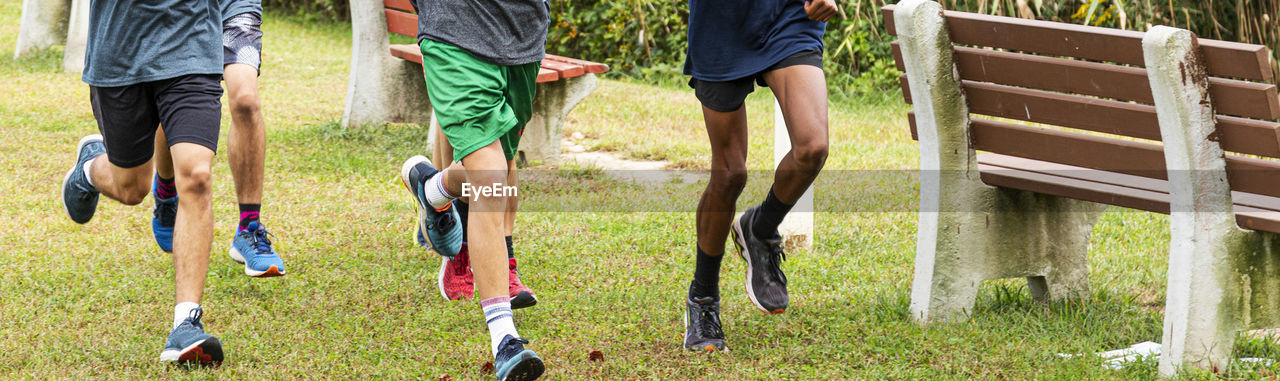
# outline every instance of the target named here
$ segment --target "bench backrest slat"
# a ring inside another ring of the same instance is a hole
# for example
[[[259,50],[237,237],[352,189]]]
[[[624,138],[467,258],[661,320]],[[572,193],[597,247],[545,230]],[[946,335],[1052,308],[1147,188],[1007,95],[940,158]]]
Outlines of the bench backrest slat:
[[[973,119],[970,124],[973,149],[1023,158],[1164,180],[1168,177],[1162,146],[1148,143],[1118,140],[1104,137],[984,119]],[[1228,154],[1227,159],[1228,177],[1232,190],[1280,198],[1280,163]],[[911,113],[908,119],[915,136],[915,116]]]
[[[418,21],[415,14],[389,9],[385,10],[388,28],[390,32],[401,35],[416,38],[418,29]]]
[[[1150,105],[1154,103],[1145,69],[1127,66],[965,47],[954,47],[954,60],[961,79],[1043,90],[1054,91],[1136,102]],[[1210,91],[1218,113],[1233,116],[1260,119],[1280,119],[1280,97],[1275,84],[1253,82],[1212,77],[1210,81]],[[898,70],[905,71],[898,43],[894,42],[892,47]],[[1158,130],[1151,132],[1158,136]]]
[[[1047,55],[1064,56],[1142,66],[1144,62],[1142,46],[1143,32],[1035,20],[1031,20],[953,11],[943,11],[953,43],[1013,50]],[[1264,46],[1212,40],[1201,40],[1201,46],[1209,75],[1271,82],[1273,78],[1268,50]],[[896,35],[893,16],[893,4],[882,8],[888,34]]]

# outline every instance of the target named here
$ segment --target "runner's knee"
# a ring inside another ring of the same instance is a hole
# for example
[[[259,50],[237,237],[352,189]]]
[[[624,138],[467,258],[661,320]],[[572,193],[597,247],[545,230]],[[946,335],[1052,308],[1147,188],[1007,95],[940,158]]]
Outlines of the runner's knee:
[[[249,118],[260,112],[261,106],[257,92],[250,90],[242,90],[229,95],[230,108],[232,113],[239,118]]]
[[[207,165],[187,168],[179,169],[177,185],[180,195],[184,197],[188,195],[195,196],[207,196],[211,194],[212,187],[211,180],[211,169]]]
[[[812,170],[821,170],[829,153],[828,142],[813,142],[793,147],[792,154],[796,161],[802,168]]]

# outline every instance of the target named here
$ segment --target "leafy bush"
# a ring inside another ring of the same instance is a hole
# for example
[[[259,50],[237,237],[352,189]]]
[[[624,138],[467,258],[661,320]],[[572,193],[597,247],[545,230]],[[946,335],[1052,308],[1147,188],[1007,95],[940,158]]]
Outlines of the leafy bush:
[[[280,10],[298,14],[303,16],[308,19],[316,20],[337,21],[350,21],[349,0],[262,0],[264,9],[276,10]],[[381,0],[353,0],[356,1],[377,1],[381,4]]]

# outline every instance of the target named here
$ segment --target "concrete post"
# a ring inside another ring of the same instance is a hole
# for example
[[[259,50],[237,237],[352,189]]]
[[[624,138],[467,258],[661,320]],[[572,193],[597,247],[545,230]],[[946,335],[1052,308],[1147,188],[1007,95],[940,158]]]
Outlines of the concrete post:
[[[597,87],[598,79],[595,74],[588,74],[582,76],[538,84],[533,107],[533,116],[525,127],[518,150],[525,160],[557,165],[561,160],[562,127],[569,113]]]
[[[62,43],[67,35],[68,0],[23,0],[22,12],[17,41],[13,58],[18,59],[31,52],[47,48]]]
[[[1171,235],[1166,307],[1159,373],[1165,377],[1172,377],[1185,365],[1218,370],[1225,369],[1231,353],[1235,333],[1241,326],[1237,314],[1240,283],[1232,264],[1232,251],[1240,249],[1247,235],[1236,227],[1223,150],[1212,136],[1218,134],[1205,68],[1196,38],[1190,31],[1157,25],[1147,33],[1143,42],[1145,61],[1158,115],[1169,176],[1171,204]]]
[[[953,61],[952,46],[939,3],[923,0],[904,0],[898,3],[894,15],[915,109],[920,146],[920,194],[917,250],[910,308],[913,318],[923,324],[965,319],[972,309],[980,282],[988,279],[1026,277],[1033,296],[1038,300],[1071,298],[1087,294],[1088,283],[1085,257],[1092,225],[1105,206],[1096,204],[1021,191],[989,187],[981,182],[975,152],[970,148],[968,111]]]
[[[814,216],[814,190],[811,186],[801,197],[794,206],[792,212],[788,213],[778,228],[779,232],[784,237],[784,247],[788,249],[805,248],[811,248],[813,244]],[[774,145],[775,167],[779,164],[792,147],[785,119],[779,104],[775,98]]]
[[[350,4],[353,30],[352,57],[346,104],[342,122],[343,126],[354,126],[392,122],[417,123],[430,123],[431,109],[420,65],[390,56],[387,26],[382,0],[352,0]]]
[[[67,32],[63,63],[65,72],[77,73],[82,72],[84,68],[88,29],[89,29],[89,6],[90,0],[73,0],[71,4],[70,17]]]

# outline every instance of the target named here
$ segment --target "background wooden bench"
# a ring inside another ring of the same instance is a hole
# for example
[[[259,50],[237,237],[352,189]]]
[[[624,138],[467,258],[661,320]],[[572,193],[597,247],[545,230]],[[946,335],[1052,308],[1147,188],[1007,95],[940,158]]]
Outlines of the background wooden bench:
[[[1280,158],[1280,105],[1266,47],[1221,41],[1187,39],[1183,55],[1147,62],[1163,41],[1143,41],[1147,33],[947,11],[930,1],[910,0],[883,9],[888,32],[900,35],[894,50],[901,71],[905,98],[917,107],[909,116],[913,137],[921,142],[921,214],[911,312],[923,322],[962,319],[973,306],[977,285],[988,278],[1027,277],[1034,297],[1041,299],[1086,296],[1088,289],[1086,254],[1092,225],[1106,204],[1162,213],[1174,212],[1169,291],[1161,372],[1171,374],[1184,363],[1213,369],[1227,359],[1235,328],[1278,325],[1280,306],[1280,267],[1274,257],[1258,263],[1257,255],[1270,252],[1271,232],[1280,232],[1280,163],[1266,158]],[[1163,74],[1181,79],[1151,91]],[[1204,314],[1220,315],[1209,327],[1197,327]],[[1212,266],[1207,257],[1249,266]],[[1166,136],[1183,137],[1177,144],[1159,144]],[[1258,231],[1234,238],[1237,226]],[[1192,269],[1213,275],[1203,279],[1191,276]],[[1195,95],[1197,72],[1204,95]],[[1158,63],[1171,70],[1144,69]],[[1201,295],[1216,289],[1218,298]]]
[[[409,0],[352,2],[353,42],[353,60],[344,125],[391,122],[431,123],[436,130],[421,72],[422,59],[419,46],[411,44],[389,44],[389,32],[417,39],[417,19]],[[561,128],[568,113],[596,87],[598,81],[595,75],[607,72],[610,68],[605,64],[547,54],[538,77],[538,93],[534,103],[534,116],[525,129],[520,148],[520,156],[526,160],[556,163],[560,160]],[[433,141],[438,134],[433,131],[430,136]]]

